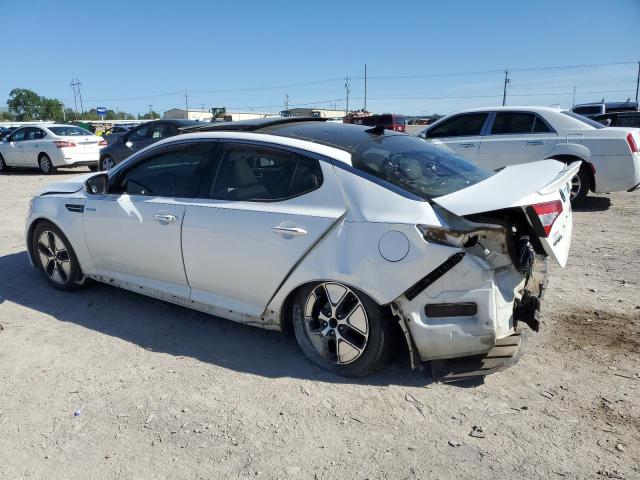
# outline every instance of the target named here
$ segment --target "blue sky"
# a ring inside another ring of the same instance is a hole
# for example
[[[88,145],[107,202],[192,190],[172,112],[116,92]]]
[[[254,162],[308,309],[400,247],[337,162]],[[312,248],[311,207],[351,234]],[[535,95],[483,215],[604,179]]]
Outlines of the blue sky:
[[[0,57],[0,102],[4,103],[12,87],[30,88],[43,95],[62,99],[68,107],[74,103],[70,79],[80,78],[85,109],[100,106],[136,113],[148,110],[149,103],[159,112],[175,107],[184,107],[184,90],[188,91],[190,107],[215,106],[278,112],[288,93],[291,105],[345,106],[344,77],[351,76],[351,106],[362,107],[364,63],[368,64],[368,106],[371,111],[413,114],[450,112],[465,107],[501,104],[503,69],[640,61],[640,0],[470,1],[278,1],[182,1],[142,0],[122,2],[3,0],[0,15],[0,44],[7,46]],[[574,85],[577,102],[633,98],[638,64],[599,67],[511,72],[508,104],[571,105]],[[447,75],[464,72],[488,72],[460,75]]]

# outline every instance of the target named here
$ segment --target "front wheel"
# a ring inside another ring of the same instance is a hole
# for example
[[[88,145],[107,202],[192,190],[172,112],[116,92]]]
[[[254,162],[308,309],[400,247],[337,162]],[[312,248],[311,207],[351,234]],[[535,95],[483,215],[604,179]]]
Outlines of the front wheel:
[[[0,172],[4,172],[8,170],[9,167],[6,164],[1,154],[0,157]]]
[[[296,296],[293,311],[293,321],[295,336],[302,351],[313,363],[326,370],[349,377],[361,377],[372,373],[382,368],[388,361],[393,351],[393,334],[391,326],[391,319],[385,310],[360,291],[336,282],[324,282],[302,287]]]
[[[52,164],[51,160],[48,155],[43,153],[38,159],[39,168],[43,174],[48,175],[55,173],[56,167]]]
[[[82,286],[84,281],[77,258],[68,240],[56,226],[49,222],[44,221],[35,226],[31,239],[32,250],[36,265],[50,285],[59,290],[74,290]]]

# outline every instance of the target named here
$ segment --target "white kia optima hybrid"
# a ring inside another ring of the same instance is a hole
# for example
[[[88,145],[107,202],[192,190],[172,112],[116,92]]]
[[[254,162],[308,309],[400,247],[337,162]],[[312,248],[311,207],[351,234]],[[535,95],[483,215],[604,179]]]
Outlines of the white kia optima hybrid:
[[[26,239],[31,262],[54,288],[72,291],[92,279],[243,323],[279,331],[292,326],[301,349],[312,362],[328,370],[347,376],[367,375],[386,364],[397,338],[408,345],[412,366],[419,367],[421,361],[458,358],[489,359],[493,367],[517,356],[523,323],[537,331],[540,301],[545,286],[546,256],[565,266],[573,233],[568,183],[579,167],[550,160],[507,167],[497,173],[484,170],[454,154],[416,138],[382,129],[295,118],[205,125],[147,147],[109,171],[48,185],[32,199],[26,225]]]
[[[27,125],[16,130],[10,135],[3,138],[0,144],[0,172],[12,167],[38,167],[43,174],[54,174],[58,167],[68,167],[87,166],[93,170],[97,170],[100,153],[100,149],[107,145],[106,141],[84,129],[73,125],[59,124]]]

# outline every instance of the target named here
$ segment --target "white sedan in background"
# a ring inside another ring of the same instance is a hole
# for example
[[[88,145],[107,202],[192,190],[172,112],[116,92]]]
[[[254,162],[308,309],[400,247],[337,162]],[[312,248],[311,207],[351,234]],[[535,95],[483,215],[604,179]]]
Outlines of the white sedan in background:
[[[445,147],[482,167],[495,171],[510,165],[536,161],[544,159],[554,159],[568,164],[577,161],[582,162],[578,174],[572,179],[571,198],[574,203],[584,198],[589,191],[597,193],[636,190],[640,185],[640,130],[632,128],[606,128],[601,124],[569,111],[551,107],[514,107],[477,108],[460,111],[443,118],[418,133],[419,137]]]
[[[537,313],[544,286],[545,256],[565,266],[572,237],[572,215],[568,197],[569,181],[579,168],[551,160],[508,167],[497,173],[481,169],[460,157],[411,136],[382,129],[296,118],[259,120],[192,127],[193,132],[168,138],[137,152],[111,170],[49,185],[31,200],[25,234],[30,259],[53,288],[73,291],[89,278],[236,321],[278,331],[292,326],[303,353],[320,367],[347,376],[362,376],[381,368],[392,353],[396,333],[407,342],[414,366],[425,360],[483,355],[495,366],[513,360],[519,349],[521,324],[538,329]],[[490,372],[487,365],[477,371]]]
[[[73,125],[57,124],[23,126],[16,130],[10,135],[2,139],[0,146],[0,172],[12,167],[38,167],[43,174],[53,174],[58,167],[68,167],[87,166],[92,170],[97,170],[100,149],[108,144],[103,139],[82,128]]]

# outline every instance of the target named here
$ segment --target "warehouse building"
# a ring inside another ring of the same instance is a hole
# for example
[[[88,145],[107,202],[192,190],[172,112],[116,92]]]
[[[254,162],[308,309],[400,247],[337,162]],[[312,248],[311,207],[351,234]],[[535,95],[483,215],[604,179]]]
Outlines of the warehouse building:
[[[175,108],[164,112],[163,119],[182,119],[204,121],[209,122],[212,118],[212,114],[209,110],[195,109],[189,109],[188,112],[184,109]]]
[[[323,118],[330,118],[335,119],[344,117],[346,111],[342,110],[319,109],[311,108],[294,108],[290,109],[281,111],[280,115],[283,117],[305,117],[307,116]]]

